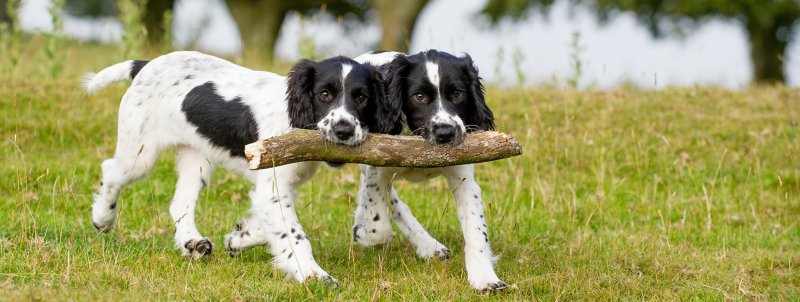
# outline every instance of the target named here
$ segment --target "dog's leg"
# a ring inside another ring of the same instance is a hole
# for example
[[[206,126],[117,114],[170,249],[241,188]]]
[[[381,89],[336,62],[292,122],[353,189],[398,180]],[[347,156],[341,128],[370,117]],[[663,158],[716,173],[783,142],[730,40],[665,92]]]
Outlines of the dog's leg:
[[[354,240],[361,245],[368,247],[387,243],[393,235],[389,218],[393,218],[404,236],[409,239],[416,249],[417,254],[422,258],[429,259],[434,257],[441,258],[449,258],[450,250],[435,239],[426,231],[413,215],[408,207],[399,197],[394,188],[389,186],[391,175],[389,170],[361,164],[361,182],[357,199],[357,206],[353,231]],[[390,200],[388,202],[385,194],[388,188],[390,192]]]
[[[450,257],[451,252],[448,248],[432,237],[418,221],[409,208],[399,197],[395,189],[391,187],[391,195],[390,207],[394,221],[402,233],[412,244],[415,248],[418,256],[424,259],[429,259],[433,258],[446,259]]]
[[[135,137],[127,137],[125,133],[129,133],[128,129],[123,129],[121,121],[120,126],[116,152],[114,157],[103,161],[100,189],[94,196],[94,201],[92,207],[92,224],[98,232],[107,233],[114,228],[119,207],[117,201],[123,187],[147,175],[152,169],[159,155],[163,149],[155,140],[146,141],[139,139],[143,136]]]
[[[357,208],[354,216],[353,237],[354,241],[363,246],[370,247],[388,243],[394,235],[391,226],[390,213],[388,209],[386,195],[389,189],[391,177],[386,171],[374,166],[364,165],[360,165],[360,185],[357,197]]]
[[[469,282],[475,289],[495,291],[508,286],[496,276],[493,265],[493,256],[489,242],[488,229],[485,223],[481,190],[474,178],[474,165],[451,166],[444,169],[449,186],[453,192],[457,208],[457,212],[465,242],[464,253]]]
[[[209,183],[214,167],[206,158],[190,147],[182,147],[177,149],[176,168],[179,175],[174,196],[169,211],[175,225],[175,245],[181,251],[182,255],[194,259],[211,254],[213,246],[211,240],[201,235],[195,226],[195,209],[199,194]]]
[[[302,163],[283,166],[272,169],[260,170],[255,191],[251,193],[252,206],[250,216],[244,222],[237,225],[237,229],[226,235],[226,247],[230,253],[234,254],[251,247],[268,243],[274,257],[272,263],[290,277],[301,282],[314,278],[330,283],[337,282],[318,265],[313,256],[310,242],[297,217],[294,200],[297,187],[313,175],[319,163]]]

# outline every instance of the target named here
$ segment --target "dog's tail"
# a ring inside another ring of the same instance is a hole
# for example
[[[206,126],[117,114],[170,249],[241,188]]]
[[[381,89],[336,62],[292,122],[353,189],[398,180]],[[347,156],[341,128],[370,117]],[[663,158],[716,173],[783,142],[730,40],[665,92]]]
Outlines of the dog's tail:
[[[140,71],[149,61],[133,60],[128,60],[111,66],[104,69],[98,73],[89,73],[82,77],[82,80],[84,88],[88,93],[93,93],[102,89],[115,82],[134,79]]]

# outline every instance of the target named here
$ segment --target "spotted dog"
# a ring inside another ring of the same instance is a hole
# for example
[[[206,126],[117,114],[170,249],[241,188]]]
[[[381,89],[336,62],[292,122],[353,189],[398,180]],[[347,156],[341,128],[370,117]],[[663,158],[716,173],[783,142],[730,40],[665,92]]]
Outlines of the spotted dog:
[[[399,108],[386,107],[381,74],[373,68],[343,57],[337,57],[318,62],[304,60],[294,65],[287,78],[268,72],[251,70],[218,58],[196,52],[174,52],[149,61],[125,61],[85,77],[85,88],[92,93],[116,81],[133,80],[120,102],[117,141],[114,157],[103,161],[101,182],[92,207],[92,223],[97,230],[104,233],[114,228],[119,208],[117,200],[123,187],[146,176],[152,169],[158,157],[166,148],[176,149],[176,169],[179,175],[169,212],[175,224],[175,244],[184,256],[195,258],[210,254],[213,248],[211,240],[201,235],[195,224],[195,209],[199,193],[208,185],[215,167],[220,166],[240,174],[257,186],[249,194],[252,204],[249,215],[230,233],[225,236],[226,250],[233,254],[254,246],[269,244],[274,258],[274,264],[290,277],[301,282],[313,277],[328,281],[334,280],[314,260],[309,240],[298,220],[295,209],[295,198],[297,187],[313,176],[320,163],[306,162],[250,172],[243,151],[244,144],[284,134],[295,128],[317,129],[332,143],[356,145],[364,141],[368,131],[388,133],[399,127]]]
[[[389,168],[361,165],[360,189],[358,194],[353,231],[354,240],[361,245],[368,247],[387,243],[393,236],[390,222],[392,218],[401,232],[415,247],[418,255],[423,258],[448,258],[451,253],[449,249],[430,235],[416,219],[390,183],[394,179],[406,179],[410,181],[421,182],[440,175],[444,175],[455,198],[458,216],[465,241],[464,249],[469,282],[475,289],[495,291],[504,288],[508,285],[499,279],[493,268],[494,257],[491,250],[480,188],[474,178],[474,165],[465,165],[431,169],[409,168]],[[385,74],[387,85],[387,101],[401,103],[405,123],[414,135],[420,135],[433,145],[456,145],[462,143],[467,133],[476,130],[490,130],[494,128],[493,112],[485,104],[483,87],[477,70],[469,56],[459,57],[443,52],[431,50],[408,56],[395,52],[373,52],[356,57],[357,62],[378,66]]]

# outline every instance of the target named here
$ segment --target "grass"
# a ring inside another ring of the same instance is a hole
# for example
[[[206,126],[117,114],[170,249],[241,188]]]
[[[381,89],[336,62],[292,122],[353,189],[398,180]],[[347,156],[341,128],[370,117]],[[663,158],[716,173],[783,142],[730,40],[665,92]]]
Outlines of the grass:
[[[101,161],[113,154],[118,103],[127,85],[116,85],[92,97],[81,92],[77,78],[84,71],[97,70],[114,62],[102,46],[71,46],[61,78],[51,79],[37,73],[34,57],[24,54],[17,73],[0,77],[0,115],[3,149],[0,166],[0,300],[106,300],[117,301],[172,300],[576,300],[787,301],[800,299],[800,127],[800,90],[780,87],[754,88],[736,92],[698,87],[652,91],[623,90],[574,92],[551,89],[488,89],[488,99],[495,112],[499,130],[515,135],[525,148],[521,157],[477,165],[477,178],[483,189],[493,247],[500,257],[496,270],[514,288],[492,295],[473,292],[466,279],[461,235],[452,200],[442,179],[422,184],[396,183],[401,196],[435,237],[454,250],[452,260],[427,262],[416,258],[412,247],[398,236],[385,248],[365,249],[353,244],[350,231],[358,174],[353,164],[340,170],[324,169],[300,191],[298,211],[320,265],[340,280],[340,288],[334,290],[317,283],[301,285],[287,281],[270,264],[271,257],[265,249],[248,250],[240,259],[222,254],[223,238],[250,206],[246,196],[252,185],[222,170],[217,171],[210,186],[200,198],[197,221],[201,232],[216,242],[216,252],[208,260],[189,262],[172,248],[172,223],[167,210],[176,183],[172,155],[166,152],[150,177],[127,188],[122,194],[120,218],[116,231],[106,235],[96,233],[90,223],[91,194],[98,186]]]

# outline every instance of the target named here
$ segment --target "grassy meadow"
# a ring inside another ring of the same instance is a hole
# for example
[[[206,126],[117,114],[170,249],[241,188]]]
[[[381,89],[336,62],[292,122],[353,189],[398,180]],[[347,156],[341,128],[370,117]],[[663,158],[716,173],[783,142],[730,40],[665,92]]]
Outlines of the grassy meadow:
[[[90,224],[92,193],[98,187],[101,161],[114,153],[118,103],[128,84],[117,84],[91,97],[82,92],[78,79],[82,72],[99,70],[117,60],[108,47],[88,44],[69,47],[62,74],[49,76],[32,40],[14,71],[0,74],[0,114],[2,141],[0,156],[0,300],[144,301],[149,300],[374,300],[459,301],[463,300],[572,301],[665,301],[798,301],[800,292],[800,90],[781,87],[752,88],[736,91],[697,87],[645,91],[629,88],[612,91],[576,91],[546,87],[527,89],[487,87],[488,101],[496,114],[498,130],[513,134],[523,146],[523,156],[479,165],[475,174],[483,190],[491,241],[500,258],[495,267],[499,276],[513,287],[495,294],[475,293],[467,283],[461,234],[453,201],[442,178],[424,184],[395,183],[401,195],[432,235],[454,251],[451,260],[426,262],[417,258],[412,247],[398,235],[389,245],[369,250],[352,243],[351,228],[358,178],[355,164],[338,170],[323,168],[300,192],[297,208],[320,265],[341,282],[336,290],[319,283],[295,284],[271,267],[271,255],[263,248],[251,250],[234,259],[224,253],[223,237],[249,209],[247,194],[253,185],[219,168],[199,202],[197,220],[199,230],[216,244],[213,256],[199,261],[186,261],[173,246],[173,230],[168,208],[176,180],[171,152],[166,152],[150,176],[122,191],[118,226],[111,234],[98,234]],[[244,65],[260,68],[259,64],[244,60]]]

